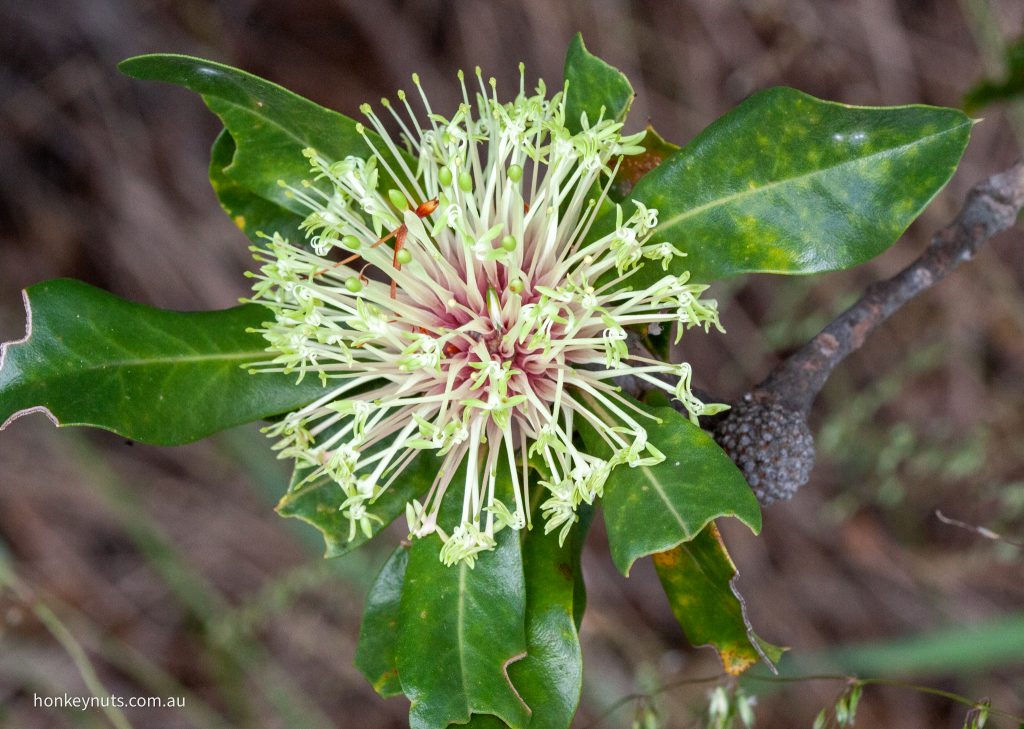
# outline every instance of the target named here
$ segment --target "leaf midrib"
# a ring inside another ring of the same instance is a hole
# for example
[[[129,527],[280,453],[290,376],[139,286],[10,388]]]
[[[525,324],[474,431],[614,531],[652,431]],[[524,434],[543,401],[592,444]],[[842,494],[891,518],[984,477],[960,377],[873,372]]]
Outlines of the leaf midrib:
[[[457,642],[460,671],[460,677],[467,714],[471,715],[471,709],[469,691],[467,684],[467,663],[465,655],[464,625],[465,599],[465,585],[467,568],[464,562],[459,564],[459,588],[457,618]]]
[[[204,99],[213,98],[228,106],[255,117],[267,123],[282,132],[286,137],[290,138],[304,148],[313,146],[308,140],[295,134],[288,128],[277,122],[273,118],[260,113],[250,107],[228,99],[226,97],[213,94],[202,94]],[[348,117],[323,107],[319,107],[321,111],[336,115],[341,122],[352,121]],[[225,170],[235,165],[234,160],[224,168]],[[229,132],[235,137],[236,131],[229,128]],[[235,155],[239,153],[241,146],[236,146]]]
[[[261,120],[273,127],[304,148],[314,147],[313,142],[292,132],[289,128],[262,113],[250,107],[217,94],[200,94],[209,106],[209,98],[217,99],[225,105]],[[355,132],[357,122],[349,117],[333,110],[323,107],[295,94],[294,99],[300,103],[305,103],[316,107],[319,112],[323,112],[341,126],[352,127],[346,131]],[[237,144],[237,140],[243,131],[238,134],[228,126],[228,130],[236,140],[235,157],[241,152],[242,146]],[[376,140],[379,136],[367,128],[366,137]],[[234,166],[235,162],[233,157],[232,162],[224,168],[225,171]],[[373,156],[373,150],[368,148],[369,156]],[[292,93],[285,89],[281,89],[287,93]],[[410,163],[407,158],[403,162]],[[405,152],[399,148],[400,153]],[[251,189],[243,185],[247,189]]]
[[[687,523],[669,499],[662,485],[648,466],[642,466],[641,469],[644,474],[654,486],[658,494],[681,527],[686,535],[690,536],[692,533]]]
[[[735,201],[766,192],[776,187],[815,177],[843,167],[860,163],[901,150],[925,143],[929,140],[954,132],[970,124],[969,120],[951,128],[919,138],[909,143],[886,148],[865,156],[858,157],[792,177],[772,181],[755,188],[738,191],[684,211],[655,226],[654,232],[660,232],[675,225],[684,220],[719,206],[723,206]]]
[[[229,362],[243,360],[252,360],[266,356],[267,352],[263,349],[258,351],[246,352],[203,354],[138,358],[118,360],[105,360],[100,363],[77,367],[74,374],[86,373],[105,370],[114,367],[165,366],[202,362]]]
[[[669,499],[662,484],[656,477],[652,470],[647,466],[640,466],[641,471],[654,486],[656,491],[687,536],[692,534],[687,523]],[[595,399],[588,395],[587,398],[591,405],[596,411],[600,411],[602,419],[607,423],[607,418],[611,417],[607,410],[600,405]],[[609,478],[614,477],[614,469],[612,474]]]

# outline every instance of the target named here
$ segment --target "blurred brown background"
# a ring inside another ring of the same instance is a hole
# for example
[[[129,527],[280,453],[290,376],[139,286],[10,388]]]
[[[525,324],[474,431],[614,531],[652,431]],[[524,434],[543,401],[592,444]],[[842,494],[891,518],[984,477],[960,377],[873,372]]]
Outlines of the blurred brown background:
[[[530,73],[557,82],[568,38],[581,29],[590,49],[627,72],[638,93],[630,125],[652,122],[667,138],[683,142],[755,89],[781,83],[848,104],[955,104],[978,78],[999,73],[1001,43],[1024,32],[1024,4],[1017,0],[626,0],[516,1],[334,0],[259,1],[2,0],[0,9],[0,340],[22,336],[21,287],[57,276],[77,277],[139,302],[182,309],[228,307],[245,294],[246,242],[220,210],[206,180],[207,151],[220,125],[188,91],[131,81],[117,74],[115,62],[141,52],[174,51],[206,56],[245,68],[346,113],[405,84],[412,70],[422,74],[436,108],[452,109],[455,69],[479,64],[510,87],[521,59]],[[364,590],[396,537],[388,534],[369,550],[326,564],[315,532],[272,513],[287,476],[255,428],[243,428],[187,447],[160,449],[130,444],[108,433],[56,429],[32,415],[0,434],[0,567],[17,589],[0,589],[0,725],[14,729],[111,726],[102,713],[33,708],[32,695],[86,694],[91,670],[112,694],[186,696],[185,710],[127,710],[135,728],[384,728],[405,726],[406,701],[378,699],[351,665]],[[1024,714],[1024,574],[1021,550],[940,523],[934,510],[1022,539],[1024,514],[1024,235],[1019,229],[992,242],[977,259],[899,314],[835,374],[814,411],[820,464],[797,500],[768,508],[761,538],[723,523],[755,626],[766,639],[793,647],[785,666],[904,678],[993,701],[996,707]],[[959,173],[923,217],[889,253],[853,271],[808,279],[754,277],[718,285],[728,336],[689,335],[685,351],[705,387],[729,399],[759,379],[779,356],[804,341],[870,283],[906,264],[955,212],[971,184],[1009,164],[1020,152],[1024,114],[998,106],[985,111]],[[688,648],[647,564],[626,581],[612,569],[599,525],[584,559],[591,603],[583,628],[586,679],[578,727],[589,726],[619,696],[719,670],[713,651]],[[869,688],[857,724],[864,727],[960,727],[965,708],[905,690]],[[807,727],[841,687],[833,682],[759,686],[758,727]],[[666,690],[654,702],[665,727],[698,727],[707,685]],[[605,717],[603,727],[629,727],[635,704]]]

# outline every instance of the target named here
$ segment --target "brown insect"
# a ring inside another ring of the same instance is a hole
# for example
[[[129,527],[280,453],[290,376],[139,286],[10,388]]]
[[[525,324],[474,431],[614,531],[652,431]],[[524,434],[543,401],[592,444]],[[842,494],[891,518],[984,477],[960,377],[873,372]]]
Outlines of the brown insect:
[[[395,241],[393,251],[393,265],[396,270],[401,270],[402,264],[399,260],[399,255],[403,248],[408,231],[406,224],[403,223],[394,230],[374,243],[370,247],[377,247],[393,237]],[[436,198],[417,205],[415,212],[416,216],[421,219],[428,217],[437,209],[439,202]],[[390,297],[395,300],[397,294],[397,282],[392,278]]]
[[[401,270],[402,264],[399,259],[399,254],[403,250],[408,231],[406,224],[402,224],[372,244],[370,248],[375,248],[394,238],[393,259],[393,265],[396,270]],[[439,205],[439,200],[435,198],[418,205],[415,209],[415,214],[421,219],[426,218],[434,212]],[[360,254],[356,253],[334,264],[333,267],[345,265],[359,258]],[[392,278],[390,296],[393,300],[397,298],[397,282]],[[322,273],[330,269],[323,269],[318,273]]]

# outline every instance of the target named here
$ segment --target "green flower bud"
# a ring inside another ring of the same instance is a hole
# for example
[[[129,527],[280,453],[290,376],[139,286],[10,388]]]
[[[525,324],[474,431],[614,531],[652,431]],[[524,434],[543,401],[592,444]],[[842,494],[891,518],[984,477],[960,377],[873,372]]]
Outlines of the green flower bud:
[[[399,190],[391,188],[388,192],[389,199],[392,205],[400,211],[408,208],[408,202],[403,194]]]

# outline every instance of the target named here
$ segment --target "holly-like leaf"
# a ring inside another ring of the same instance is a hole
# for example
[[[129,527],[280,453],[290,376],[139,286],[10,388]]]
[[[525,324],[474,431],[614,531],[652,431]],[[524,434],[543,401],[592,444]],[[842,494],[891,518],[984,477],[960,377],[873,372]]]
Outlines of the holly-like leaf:
[[[583,669],[576,617],[577,607],[581,614],[585,596],[581,593],[582,579],[580,556],[593,509],[583,508],[580,523],[574,526],[564,544],[559,547],[557,533],[544,534],[539,520],[540,510],[536,508],[534,528],[523,535],[523,565],[526,581],[527,602],[526,613],[527,657],[509,666],[509,675],[520,695],[533,712],[529,729],[568,729],[579,703]],[[532,501],[539,507],[541,497]]]
[[[276,510],[279,515],[304,521],[320,531],[325,541],[325,558],[339,557],[359,547],[371,539],[360,529],[356,528],[353,538],[349,540],[350,522],[341,509],[347,497],[333,477],[326,474],[307,481],[311,467],[295,467],[288,490],[278,503]],[[371,535],[375,535],[398,517],[405,513],[406,504],[413,499],[420,498],[427,492],[438,470],[439,461],[431,452],[423,451],[412,460],[397,479],[372,502],[368,503],[368,511],[380,520],[371,521]],[[378,447],[387,447],[391,440],[384,440]]]
[[[693,538],[670,550],[654,554],[653,561],[673,612],[689,641],[695,646],[710,645],[718,651],[725,671],[731,675],[738,675],[762,659],[770,666],[780,658],[783,650],[760,639],[751,628],[745,612],[745,605],[735,587],[737,571],[726,549],[716,525],[712,522]]]
[[[600,118],[624,121],[634,97],[634,92],[626,76],[620,71],[588,51],[585,46],[581,34],[577,33],[569,44],[564,69],[564,77],[568,84],[566,103],[566,126],[575,133],[581,130],[581,115],[586,113],[590,125]]]
[[[403,692],[398,676],[396,657],[397,634],[402,587],[408,563],[408,548],[400,545],[391,555],[376,578],[367,596],[359,636],[354,664],[371,684],[376,692],[383,697],[395,696]]]
[[[230,66],[194,57],[174,54],[151,54],[128,59],[118,64],[123,73],[138,79],[162,81],[182,86],[202,95],[204,102],[222,121],[234,140],[236,148],[231,164],[222,170],[226,175],[254,194],[303,217],[310,211],[278,183],[296,187],[311,176],[308,161],[302,154],[304,148],[314,148],[328,159],[341,160],[348,156],[368,158],[371,152],[352,119],[322,107],[275,84]],[[368,136],[380,151],[387,156],[387,150],[380,138],[368,131]],[[384,190],[393,185],[386,171],[381,169],[381,186]]]
[[[605,485],[602,505],[612,559],[618,569],[627,577],[632,564],[639,558],[670,549],[694,537],[712,520],[722,516],[735,516],[755,532],[760,531],[761,515],[757,501],[739,469],[708,434],[670,407],[650,407],[632,400],[634,405],[658,420],[642,419],[650,442],[666,456],[658,465],[631,467],[624,464],[613,469]],[[591,428],[580,427],[584,442],[593,454],[608,456],[607,445]],[[598,401],[584,395],[593,412],[612,423],[611,415]]]
[[[527,646],[524,625],[526,597],[518,531],[504,529],[496,535],[497,548],[479,555],[472,569],[463,562],[449,567],[440,562],[441,539],[435,534],[415,540],[411,548],[399,613],[397,665],[402,688],[412,703],[410,710],[410,729],[442,729],[453,723],[464,724],[475,714],[493,714],[514,729],[522,729],[530,723],[530,712],[508,677],[509,665],[525,657]]]
[[[110,430],[131,439],[158,445],[174,445],[190,442],[227,428],[295,410],[315,399],[324,389],[314,377],[297,384],[295,376],[276,373],[251,374],[242,366],[268,358],[263,337],[246,329],[259,326],[271,316],[267,309],[254,303],[222,311],[190,313],[167,311],[127,301],[82,282],[64,279],[36,284],[25,291],[27,330],[25,339],[4,345],[0,365],[0,420],[5,426],[18,416],[34,411],[46,412],[57,425],[88,425]]]
[[[241,185],[224,172],[232,163],[236,148],[234,140],[225,128],[212,145],[209,172],[210,182],[221,206],[238,228],[242,230],[251,241],[258,243],[263,242],[259,234],[271,235],[275,232],[292,241],[302,241],[305,237],[299,226],[303,217],[271,201],[260,197]]]
[[[533,711],[530,727],[568,727],[578,703],[582,678],[582,661],[576,625],[573,616],[577,577],[580,573],[580,554],[592,511],[588,510],[563,546],[559,546],[556,534],[546,535],[539,529],[528,532],[524,536],[523,559],[527,597],[526,619],[527,657],[508,666],[508,672],[516,689]],[[382,697],[390,697],[402,693],[395,656],[402,587],[408,564],[408,547],[400,546],[393,552],[380,571],[367,595],[354,664]],[[507,726],[491,715],[475,715],[469,726],[485,725],[489,722],[501,727]]]
[[[637,182],[631,198],[658,210],[659,222],[652,241],[669,241],[688,256],[675,258],[668,269],[673,273],[691,272],[693,279],[704,282],[748,272],[807,273],[836,270],[860,264],[887,249],[950,179],[968,142],[972,121],[960,111],[920,105],[884,108],[858,107],[823,101],[790,88],[772,88],[750,97]],[[664,274],[660,267],[648,265],[629,281],[634,286],[646,285]],[[601,235],[613,225],[614,216],[607,215],[592,229],[591,236]]]

